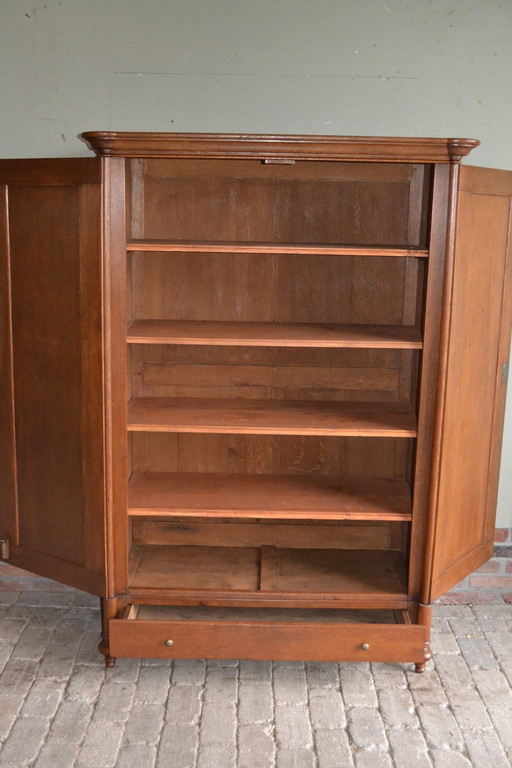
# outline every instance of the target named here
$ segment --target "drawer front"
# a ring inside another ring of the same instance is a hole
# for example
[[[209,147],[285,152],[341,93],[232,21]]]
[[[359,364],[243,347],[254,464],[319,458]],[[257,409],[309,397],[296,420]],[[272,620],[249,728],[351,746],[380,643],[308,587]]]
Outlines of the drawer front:
[[[411,624],[390,625],[386,624],[345,624],[341,625],[267,622],[155,621],[124,618],[110,621],[110,654],[115,657],[182,658],[208,658],[225,659],[230,658],[286,660],[413,662],[423,662],[426,637],[425,627]]]

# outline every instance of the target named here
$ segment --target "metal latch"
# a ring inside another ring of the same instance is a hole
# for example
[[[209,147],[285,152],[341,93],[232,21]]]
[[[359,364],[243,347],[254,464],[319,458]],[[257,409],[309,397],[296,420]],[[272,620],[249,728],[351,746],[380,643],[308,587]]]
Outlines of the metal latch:
[[[0,539],[0,559],[8,560],[10,556],[9,541],[8,539]]]
[[[509,375],[510,361],[508,360],[502,364],[501,373],[501,380],[500,378],[501,383],[505,383],[508,381]]]

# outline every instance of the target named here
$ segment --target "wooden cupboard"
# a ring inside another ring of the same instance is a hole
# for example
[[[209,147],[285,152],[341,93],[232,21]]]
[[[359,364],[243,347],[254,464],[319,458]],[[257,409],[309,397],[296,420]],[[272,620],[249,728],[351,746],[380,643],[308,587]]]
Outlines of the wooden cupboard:
[[[81,135],[98,157],[0,161],[0,384],[0,553],[13,564],[101,596],[103,621],[101,649],[110,665],[119,656],[411,661],[421,671],[427,658],[432,602],[491,556],[511,319],[510,237],[512,173],[460,165],[478,141],[462,139],[116,133],[92,132]]]

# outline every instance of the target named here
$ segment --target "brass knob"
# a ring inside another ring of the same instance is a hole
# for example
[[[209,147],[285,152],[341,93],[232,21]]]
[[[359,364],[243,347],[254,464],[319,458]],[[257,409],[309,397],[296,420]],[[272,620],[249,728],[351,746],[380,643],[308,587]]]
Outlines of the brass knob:
[[[368,651],[370,647],[371,646],[367,643],[363,643],[362,645],[361,643],[361,649],[365,651]]]
[[[165,645],[169,647],[173,646],[173,641],[172,639],[168,639],[166,640],[165,641]]]

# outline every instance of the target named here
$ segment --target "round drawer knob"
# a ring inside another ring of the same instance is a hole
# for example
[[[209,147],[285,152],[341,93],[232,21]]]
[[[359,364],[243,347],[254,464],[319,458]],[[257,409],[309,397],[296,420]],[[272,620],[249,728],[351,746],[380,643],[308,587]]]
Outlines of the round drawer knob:
[[[168,639],[166,640],[165,641],[165,645],[169,647],[173,646],[173,641],[172,639]]]
[[[366,643],[361,644],[361,649],[364,651],[368,651],[370,647],[370,645],[369,644],[365,642]]]

